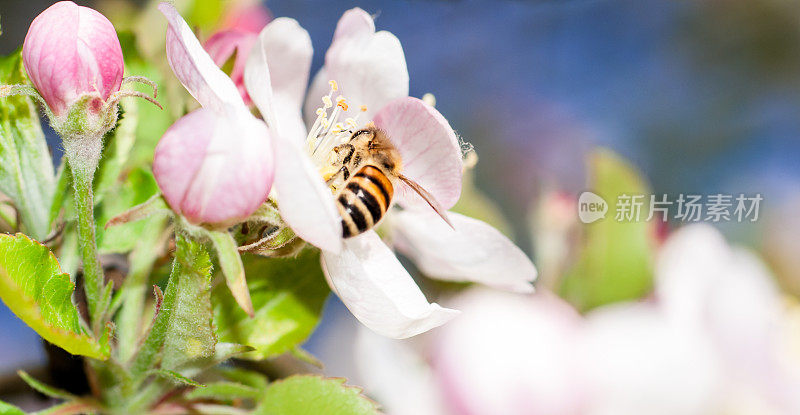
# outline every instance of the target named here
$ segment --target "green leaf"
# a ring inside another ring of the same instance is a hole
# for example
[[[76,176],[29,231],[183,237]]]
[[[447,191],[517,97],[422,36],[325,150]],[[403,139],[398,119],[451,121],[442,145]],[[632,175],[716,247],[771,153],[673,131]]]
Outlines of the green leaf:
[[[69,400],[76,397],[70,393],[43,383],[32,377],[24,371],[20,370],[16,372],[31,388],[45,395],[53,398]]]
[[[91,413],[91,414],[100,412],[97,410],[102,406],[89,399],[80,398],[57,405],[48,408],[35,413],[35,415],[75,415]]]
[[[41,127],[37,110],[31,99],[24,96],[12,96],[0,99],[0,191],[13,200],[19,211],[24,231],[37,239],[45,239],[50,231],[49,212],[55,183],[54,168]],[[19,51],[8,56],[0,57],[0,84],[21,84],[27,82]]]
[[[139,344],[144,323],[141,315],[147,293],[150,289],[149,281],[151,280],[155,263],[165,248],[165,240],[171,236],[171,232],[165,230],[167,219],[163,217],[152,221],[147,221],[142,235],[129,255],[129,272],[121,288],[118,292],[118,299],[121,304],[121,309],[116,318],[118,331],[117,344],[117,350],[119,358],[124,361],[128,361],[134,353]],[[158,289],[157,293],[163,294]]]
[[[641,175],[626,161],[610,151],[602,149],[594,151],[589,160],[591,185],[590,189],[604,199],[609,207],[605,218],[589,224],[584,224],[584,235],[580,257],[573,269],[566,276],[560,289],[561,295],[583,311],[610,303],[641,298],[650,291],[652,284],[652,263],[653,251],[650,224],[646,221],[649,203],[649,189]],[[616,207],[618,195],[645,195],[641,221],[628,222],[615,220]]]
[[[186,376],[192,377],[211,367],[218,365],[233,357],[253,350],[252,347],[236,344],[218,342],[215,346],[215,352],[212,356],[196,360],[183,366],[181,372]]]
[[[185,376],[181,375],[181,374],[171,370],[161,369],[155,369],[148,372],[149,373],[169,380],[175,384],[180,385],[184,385],[198,387],[204,387],[204,385]]]
[[[56,181],[54,195],[51,202],[49,221],[51,227],[58,218],[68,194],[72,191],[72,178],[70,170],[67,166],[66,159],[63,158],[56,175]]]
[[[223,401],[231,401],[237,399],[250,399],[257,400],[261,394],[259,390],[249,386],[233,382],[223,382],[208,383],[204,388],[195,389],[187,394],[186,398],[191,400],[206,399],[211,399]]]
[[[361,394],[361,389],[345,385],[345,379],[339,378],[324,378],[317,376],[294,376],[272,383],[265,393],[259,406],[253,414],[268,415],[303,415],[308,414],[331,415],[372,415],[379,414],[377,404]]]
[[[167,72],[161,72],[154,64],[138,59],[127,60],[129,56],[126,52],[126,72],[146,77],[160,85],[158,99],[164,107],[164,111],[151,103],[142,99],[129,99],[125,101],[125,111],[135,111],[140,122],[136,123],[136,140],[125,161],[124,170],[148,166],[152,163],[155,147],[165,132],[182,113],[183,109],[180,105],[170,105],[176,100],[169,100],[169,89],[174,88],[184,94],[184,90],[179,83],[172,83],[170,78],[164,79],[163,73],[172,75],[167,66]],[[166,26],[163,15],[154,7],[152,9],[155,25],[136,27],[151,35],[160,32],[158,41],[161,45],[154,49],[158,54],[162,53],[164,46],[164,35],[166,31]],[[148,94],[152,94],[152,89],[144,85],[133,85],[135,90]],[[130,108],[136,106],[135,110]]]
[[[22,234],[12,235],[0,234],[0,297],[11,310],[29,326],[45,339],[71,353],[104,360],[109,357],[109,346],[106,338],[99,341],[88,335],[81,324],[77,309],[71,298],[75,287],[68,274],[62,272],[57,261],[48,248]]]
[[[121,100],[121,110],[119,117],[118,124],[111,133],[107,135],[107,139],[104,145],[103,152],[95,174],[94,193],[96,197],[96,204],[104,198],[107,191],[119,183],[121,173],[136,140],[136,131],[139,120],[138,103],[134,99]]]
[[[143,234],[148,228],[148,224],[154,221],[159,222],[158,218],[149,218],[145,220],[127,223],[107,228],[103,227],[109,220],[133,207],[148,201],[158,193],[158,187],[153,175],[148,169],[138,168],[131,171],[121,185],[107,190],[107,196],[98,208],[98,249],[104,253],[125,253],[133,250],[139,240],[143,238]]]
[[[194,360],[213,356],[215,351],[216,338],[212,325],[212,315],[210,299],[211,263],[207,253],[201,244],[187,240],[184,247],[185,255],[176,254],[176,259],[179,263],[180,271],[176,275],[177,296],[172,308],[163,350],[162,367],[169,369],[178,369],[184,364]]]
[[[188,14],[190,22],[196,27],[198,27],[202,30],[210,30],[216,27],[222,18],[225,11],[225,2],[220,0],[194,0]]]
[[[245,278],[245,271],[236,242],[231,234],[227,231],[208,231],[207,233],[213,244],[219,262],[228,287],[239,305],[251,318],[255,314]]]
[[[0,415],[25,415],[25,412],[19,408],[15,406],[2,401],[0,401]]]
[[[222,376],[231,381],[245,385],[258,390],[265,390],[267,387],[269,382],[266,376],[262,373],[252,370],[245,369],[238,367],[223,367],[218,369],[218,370]]]
[[[176,252],[172,270],[159,314],[142,347],[137,355],[131,368],[132,374],[136,377],[153,367],[161,355],[161,368],[179,371],[180,367],[197,359],[204,359],[214,355],[216,340],[211,323],[210,289],[211,269],[210,259],[202,244],[176,234]]]
[[[239,343],[254,347],[257,350],[242,356],[253,359],[263,359],[289,351],[304,341],[311,333],[319,321],[324,302],[330,292],[320,266],[318,250],[306,249],[297,258],[285,259],[272,259],[251,255],[243,255],[249,289],[255,310],[255,318],[249,318],[236,304],[233,298],[224,287],[218,287],[213,291],[214,321],[220,341]]]

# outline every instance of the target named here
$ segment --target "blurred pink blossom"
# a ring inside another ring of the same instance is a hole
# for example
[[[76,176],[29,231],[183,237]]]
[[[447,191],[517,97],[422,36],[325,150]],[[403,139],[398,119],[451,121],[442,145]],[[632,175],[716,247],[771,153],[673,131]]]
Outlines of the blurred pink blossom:
[[[232,29],[257,34],[273,19],[272,13],[262,4],[264,3],[259,0],[249,2],[245,1],[237,3],[230,11],[223,16],[220,31],[228,30]]]
[[[223,17],[223,22],[219,31],[215,32],[203,45],[216,64],[221,67],[234,56],[233,66],[230,76],[240,93],[247,106],[252,105],[252,101],[244,85],[244,70],[248,57],[253,45],[258,37],[258,33],[272,20],[272,16],[268,9],[259,4],[239,6]]]
[[[606,305],[581,316],[569,305],[544,289],[531,297],[474,288],[444,303],[462,310],[460,318],[414,342],[380,342],[361,330],[353,347],[358,371],[355,375],[368,392],[385,405],[386,414],[401,415],[421,413],[418,408],[444,408],[433,413],[466,415],[500,413],[506,415],[662,415],[753,414],[792,415],[800,413],[800,401],[796,392],[800,386],[800,352],[789,347],[793,328],[797,327],[797,312],[787,308],[767,270],[750,252],[729,246],[720,233],[708,225],[692,225],[673,232],[660,250],[656,269],[655,294],[651,300]],[[404,391],[390,387],[399,380],[425,390],[411,406]]]

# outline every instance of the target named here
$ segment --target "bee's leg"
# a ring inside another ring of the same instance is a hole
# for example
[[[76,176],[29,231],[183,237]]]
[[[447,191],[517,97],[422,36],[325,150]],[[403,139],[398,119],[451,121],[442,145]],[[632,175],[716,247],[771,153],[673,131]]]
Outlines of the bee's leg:
[[[329,186],[337,179],[339,175],[343,175],[343,179],[346,180],[349,178],[350,174],[349,170],[346,166],[342,166],[337,172],[326,181],[326,184]]]
[[[349,163],[355,151],[355,147],[352,144],[346,143],[334,147],[333,151],[335,151],[339,157],[340,162],[345,165]]]

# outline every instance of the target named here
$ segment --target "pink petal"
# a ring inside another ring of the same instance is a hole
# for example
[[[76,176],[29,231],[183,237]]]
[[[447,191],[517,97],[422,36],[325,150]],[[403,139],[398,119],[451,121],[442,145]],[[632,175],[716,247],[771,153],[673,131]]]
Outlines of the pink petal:
[[[307,154],[300,149],[298,145],[285,139],[275,138],[273,144],[276,160],[276,168],[275,185],[279,209],[283,219],[299,237],[324,251],[339,253],[342,248],[342,237],[341,218],[334,203],[333,195],[320,176]]]
[[[323,251],[322,263],[325,274],[331,288],[360,322],[379,334],[393,338],[408,338],[442,325],[457,315],[459,311],[442,308],[437,303],[430,304],[412,278],[389,249],[372,230],[361,235],[345,240],[345,248],[339,255]]]
[[[461,192],[462,174],[462,157],[458,138],[446,119],[435,109],[416,98],[404,97],[393,101],[381,109],[374,119],[375,124],[386,132],[401,154],[403,161],[403,174],[415,181],[434,196],[445,209],[451,208],[458,201]],[[406,187],[398,196],[398,202],[404,206],[429,208],[424,200]]]
[[[199,109],[181,118],[167,130],[156,148],[153,168],[155,177],[164,196],[171,208],[196,224],[210,224],[216,227],[225,227],[247,218],[265,201],[271,188],[274,170],[268,130],[263,123],[246,113],[233,118],[223,117],[208,109]]]
[[[337,33],[326,54],[325,66],[330,78],[338,82],[341,92],[355,109],[365,105],[368,109],[363,119],[370,119],[382,107],[396,98],[408,96],[409,84],[409,77],[403,50],[399,40],[391,33],[384,31],[373,33],[374,27],[366,24],[363,10],[357,9],[346,12],[337,26]]]
[[[188,25],[173,6],[168,3],[161,3],[158,8],[167,18],[169,25],[166,37],[166,52],[168,61],[175,75],[193,97],[204,107],[213,109],[217,111],[223,111],[226,106],[245,107],[242,99],[234,83],[214,62],[201,45]]]
[[[23,60],[27,73],[34,85],[56,115],[64,114],[68,108],[81,94],[96,93],[105,100],[113,93],[119,90],[123,74],[123,56],[114,26],[101,14],[90,8],[79,6],[69,1],[62,1],[54,4],[39,15],[32,23],[26,36],[23,48]]]
[[[414,261],[416,265],[426,276],[444,280],[478,282],[496,288],[525,293],[533,292],[532,281],[537,277],[537,271],[529,259],[516,245],[494,228],[484,222],[448,211],[448,217],[456,229],[451,228],[434,212],[406,210],[392,214],[395,246],[402,253]]]
[[[239,93],[246,105],[251,105],[252,101],[247,93],[244,82],[244,69],[250,52],[257,38],[256,34],[244,31],[232,29],[218,32],[209,38],[203,45],[205,49],[215,62],[217,66],[222,67],[234,54],[236,54],[232,70],[230,76],[239,91]]]
[[[303,100],[309,76],[313,50],[309,34],[293,19],[279,17],[266,26],[260,34],[245,70],[245,82],[251,95],[265,118],[277,128],[281,135],[298,143],[305,139],[307,133],[301,114]]]

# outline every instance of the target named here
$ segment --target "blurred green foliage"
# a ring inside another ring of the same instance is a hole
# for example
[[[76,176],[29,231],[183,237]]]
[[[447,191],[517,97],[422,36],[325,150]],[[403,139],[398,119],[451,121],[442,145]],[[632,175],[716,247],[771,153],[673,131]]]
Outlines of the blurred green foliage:
[[[651,234],[651,223],[645,221],[649,212],[649,188],[639,172],[625,160],[608,150],[597,149],[589,157],[590,190],[603,198],[609,206],[606,217],[595,222],[583,225],[584,232],[578,261],[566,275],[560,288],[560,294],[580,310],[585,311],[610,303],[641,298],[650,292],[652,285],[654,241]],[[641,208],[642,216],[640,221],[615,220],[619,195],[645,195],[644,204]]]

